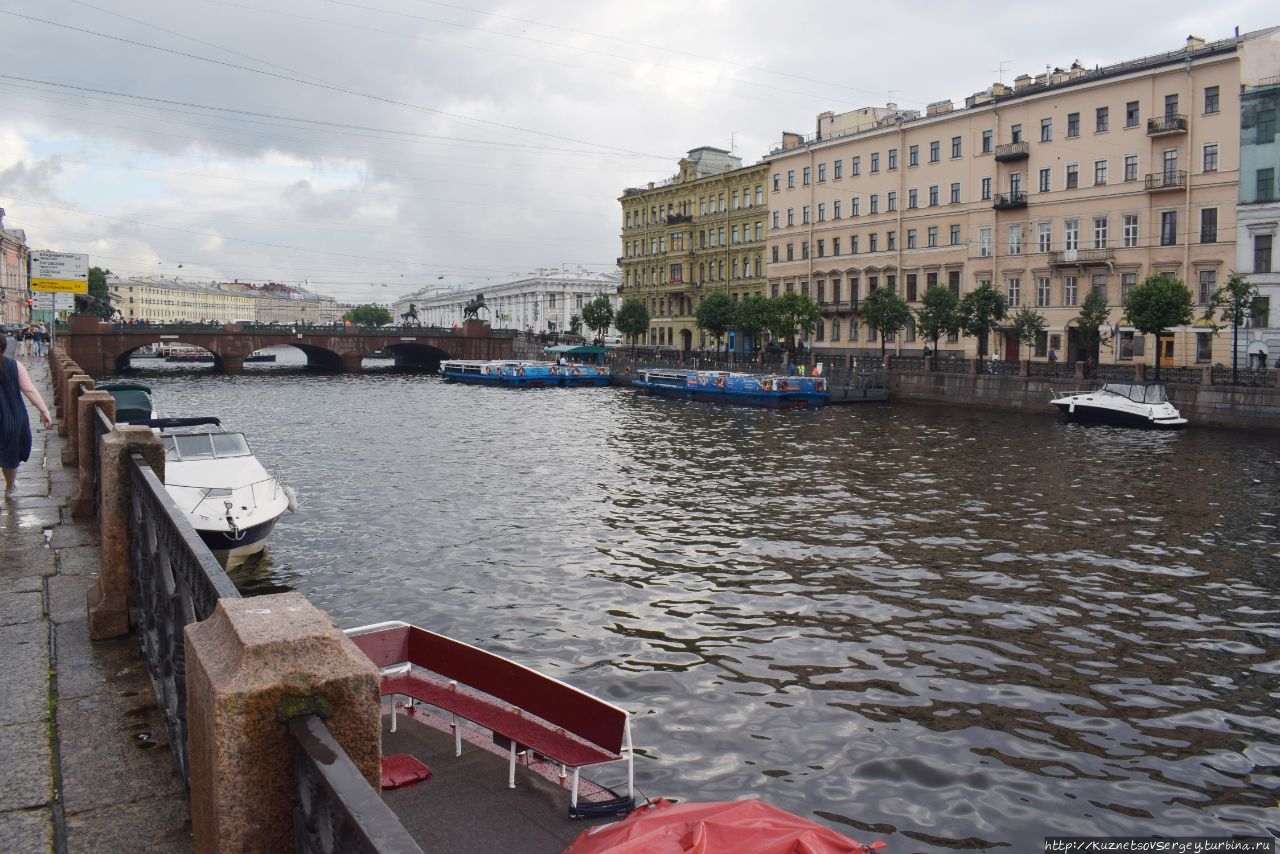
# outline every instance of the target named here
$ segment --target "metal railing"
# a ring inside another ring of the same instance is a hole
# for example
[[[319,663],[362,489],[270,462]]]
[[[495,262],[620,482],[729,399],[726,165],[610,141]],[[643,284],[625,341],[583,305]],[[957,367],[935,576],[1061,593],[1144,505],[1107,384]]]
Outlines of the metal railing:
[[[298,748],[295,752],[295,768],[297,784],[297,806],[294,816],[294,834],[297,850],[306,854],[363,854],[367,852],[381,854],[421,854],[422,850],[412,838],[392,811],[370,786],[320,718],[314,715],[304,715],[290,719],[289,732]]]
[[[1050,253],[1050,264],[1056,266],[1064,265],[1085,264],[1114,260],[1114,249],[1110,248],[1102,249],[1071,249],[1054,251]]]
[[[1182,114],[1171,114],[1148,119],[1146,134],[1155,135],[1169,133],[1186,132],[1188,124],[1187,116]]]
[[[1186,187],[1188,173],[1184,171],[1167,170],[1161,172],[1145,174],[1145,190],[1181,189]]]
[[[1000,193],[995,194],[993,200],[993,209],[1008,209],[1024,207],[1028,204],[1028,200],[1027,193],[1019,191],[1018,192]]]
[[[996,160],[1004,162],[1023,159],[1029,156],[1030,144],[1026,141],[1020,141],[1011,143],[997,145],[994,154]]]

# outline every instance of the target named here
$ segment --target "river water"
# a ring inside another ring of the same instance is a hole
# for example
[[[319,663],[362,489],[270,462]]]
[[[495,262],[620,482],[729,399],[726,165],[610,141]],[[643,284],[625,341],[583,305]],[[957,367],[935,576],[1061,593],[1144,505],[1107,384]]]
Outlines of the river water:
[[[160,368],[141,372],[165,415],[216,414],[246,432],[259,458],[295,486],[303,507],[276,527],[265,559],[232,575],[246,594],[299,590],[343,627],[399,618],[499,652],[621,705],[632,713],[641,794],[712,801],[753,795],[868,841],[884,838],[892,854],[970,850],[1039,851],[1046,835],[1280,835],[1280,571],[1280,436],[1205,429],[1158,433],[1072,425],[1042,416],[875,404],[777,413],[653,398],[622,389],[512,391],[445,384],[432,377],[372,369],[359,376],[313,376],[292,371],[294,350],[283,348],[278,362],[232,377]],[[616,771],[593,775],[608,785],[623,781]]]

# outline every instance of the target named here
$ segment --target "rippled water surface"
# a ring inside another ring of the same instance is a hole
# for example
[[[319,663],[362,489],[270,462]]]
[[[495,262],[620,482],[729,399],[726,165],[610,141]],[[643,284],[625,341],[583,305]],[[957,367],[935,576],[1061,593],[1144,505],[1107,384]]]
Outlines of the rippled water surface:
[[[1203,429],[1165,434],[1066,425],[1055,418],[877,404],[782,413],[653,399],[623,389],[514,391],[449,385],[430,377],[379,372],[333,377],[291,374],[283,362],[236,378],[173,370],[145,374],[165,415],[217,414],[247,433],[259,457],[297,488],[303,509],[277,526],[266,559],[234,576],[245,592],[300,590],[344,627],[399,618],[502,652],[620,704],[634,713],[638,785],[644,794],[711,800],[755,795],[866,840],[884,838],[894,854],[979,849],[1038,851],[1044,836],[1280,834],[1280,622],[1278,437]]]

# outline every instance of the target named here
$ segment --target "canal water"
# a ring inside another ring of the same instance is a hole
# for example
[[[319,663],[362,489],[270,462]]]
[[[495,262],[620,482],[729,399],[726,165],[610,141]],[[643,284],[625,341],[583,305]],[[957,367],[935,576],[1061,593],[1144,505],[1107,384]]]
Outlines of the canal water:
[[[618,703],[632,713],[641,794],[707,800],[759,797],[868,841],[882,837],[894,853],[969,850],[1039,851],[1046,835],[1280,835],[1280,603],[1280,436],[1204,429],[1164,434],[1065,424],[1054,417],[892,405],[833,406],[817,412],[773,412],[650,398],[626,389],[516,391],[449,385],[432,377],[372,369],[360,376],[313,376],[292,371],[294,351],[282,348],[279,361],[234,377],[160,368],[141,372],[165,415],[215,414],[246,432],[258,456],[297,488],[302,509],[279,524],[263,560],[232,576],[246,594],[299,590],[343,627],[399,618],[499,652]],[[623,781],[617,771],[595,775],[608,785]]]

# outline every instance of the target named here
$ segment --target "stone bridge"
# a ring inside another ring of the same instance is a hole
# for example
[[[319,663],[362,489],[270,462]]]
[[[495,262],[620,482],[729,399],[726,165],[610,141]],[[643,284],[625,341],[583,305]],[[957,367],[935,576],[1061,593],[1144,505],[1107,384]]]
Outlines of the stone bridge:
[[[434,371],[443,359],[504,359],[512,357],[514,331],[493,331],[484,321],[469,321],[459,329],[416,327],[318,327],[230,324],[223,326],[192,325],[142,326],[106,323],[93,316],[74,315],[67,326],[57,329],[58,343],[75,362],[94,377],[117,375],[129,369],[131,353],[149,344],[183,344],[201,348],[214,354],[213,372],[242,374],[245,358],[257,350],[278,345],[291,345],[305,354],[309,368],[329,373],[360,373],[363,359],[379,350],[390,353],[396,365]]]

